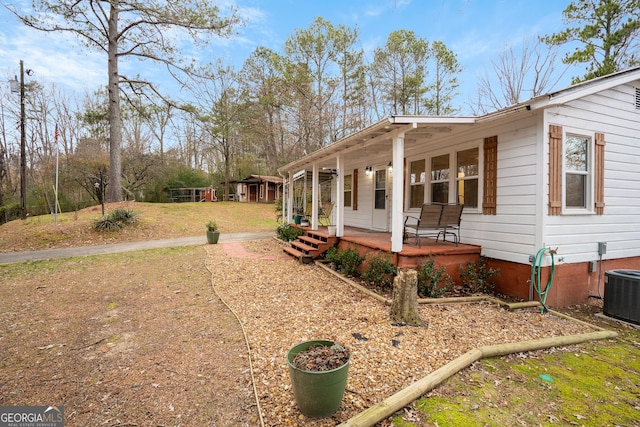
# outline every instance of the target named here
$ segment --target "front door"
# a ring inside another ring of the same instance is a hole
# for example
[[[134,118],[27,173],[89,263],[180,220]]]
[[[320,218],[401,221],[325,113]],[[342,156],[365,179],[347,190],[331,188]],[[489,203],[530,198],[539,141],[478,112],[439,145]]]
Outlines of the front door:
[[[388,175],[387,168],[383,166],[374,168],[373,204],[372,229],[383,231],[388,231]]]

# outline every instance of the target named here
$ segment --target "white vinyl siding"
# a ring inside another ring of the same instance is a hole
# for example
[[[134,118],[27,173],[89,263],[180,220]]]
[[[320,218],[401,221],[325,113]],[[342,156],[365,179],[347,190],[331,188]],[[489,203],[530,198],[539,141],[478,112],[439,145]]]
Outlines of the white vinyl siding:
[[[599,132],[603,133],[606,139],[605,154],[604,189],[605,209],[603,215],[564,215],[545,218],[542,239],[547,246],[558,247],[566,262],[580,262],[597,260],[597,242],[607,242],[607,250],[606,259],[640,256],[640,166],[640,118],[632,101],[635,95],[635,88],[631,85],[624,85],[579,99],[549,110],[545,116],[548,123],[556,123],[571,131],[582,130],[587,136]]]

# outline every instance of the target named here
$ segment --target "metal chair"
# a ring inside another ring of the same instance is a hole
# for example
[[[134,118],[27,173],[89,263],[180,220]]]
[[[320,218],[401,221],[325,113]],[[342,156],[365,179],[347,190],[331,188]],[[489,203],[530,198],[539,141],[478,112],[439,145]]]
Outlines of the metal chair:
[[[415,235],[416,243],[420,248],[420,237],[431,237],[435,236],[438,240],[440,234],[442,231],[440,228],[443,205],[437,204],[423,204],[420,215],[418,218],[409,215],[405,218],[404,227],[403,241],[405,241],[409,235]],[[409,222],[410,218],[416,221],[415,223]]]
[[[449,234],[454,237],[454,242],[456,246],[460,243],[460,238],[459,234],[460,230],[461,216],[464,206],[461,204],[447,204],[442,206],[442,211],[439,227],[441,230],[437,238],[438,241],[440,233],[443,235],[443,241],[446,241],[446,236]]]

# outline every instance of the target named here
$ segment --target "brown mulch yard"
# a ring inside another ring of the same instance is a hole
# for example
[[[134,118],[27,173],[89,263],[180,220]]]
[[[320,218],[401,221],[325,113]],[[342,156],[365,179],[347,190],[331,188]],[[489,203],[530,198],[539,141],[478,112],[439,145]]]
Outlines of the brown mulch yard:
[[[389,319],[389,307],[367,296],[319,266],[301,264],[283,255],[281,242],[265,240],[55,260],[0,267],[0,405],[64,405],[66,426],[261,426],[243,333],[229,307],[238,315],[248,336],[261,415],[266,426],[334,426],[398,391],[473,348],[484,345],[585,332],[586,328],[569,321],[541,314],[534,309],[512,313],[488,303],[422,306],[419,313],[429,327],[394,326]],[[302,341],[320,338],[338,340],[351,348],[353,355],[343,405],[331,419],[308,419],[298,411],[293,398],[285,357],[289,348]]]
[[[394,326],[389,319],[389,308],[362,293],[320,267],[313,265],[303,265],[292,259],[282,259],[280,243],[269,240],[242,243],[245,249],[261,256],[241,257],[223,245],[207,246],[207,266],[212,271],[214,290],[238,316],[246,329],[251,348],[256,386],[265,425],[316,426],[334,426],[407,386],[473,348],[486,345],[587,332],[592,330],[570,321],[539,313],[539,308],[509,312],[490,303],[425,305],[420,308],[421,318],[428,323],[428,327]],[[337,340],[351,348],[353,353],[346,393],[341,407],[331,419],[308,419],[298,411],[293,398],[285,357],[289,348],[302,341],[322,338]]]

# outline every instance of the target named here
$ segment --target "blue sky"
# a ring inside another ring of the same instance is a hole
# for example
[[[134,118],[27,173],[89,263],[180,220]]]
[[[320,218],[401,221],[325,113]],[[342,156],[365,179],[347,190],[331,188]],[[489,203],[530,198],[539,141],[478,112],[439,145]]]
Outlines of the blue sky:
[[[285,41],[298,28],[307,28],[318,15],[336,24],[359,28],[361,45],[370,60],[373,49],[384,44],[390,32],[400,29],[411,30],[428,41],[440,40],[455,52],[463,69],[457,101],[462,104],[476,92],[478,76],[492,69],[491,63],[507,44],[511,44],[518,48],[524,38],[556,32],[563,28],[562,11],[570,0],[284,0],[219,0],[222,10],[229,4],[235,5],[246,22],[231,39],[214,41],[201,55],[204,61],[219,57],[238,68],[256,47],[263,45],[281,53]],[[22,26],[5,8],[0,8],[0,79],[7,80],[19,72],[19,59],[24,59],[25,67],[34,70],[33,78],[46,85],[53,82],[69,96],[82,96],[85,91],[92,92],[106,83],[106,56],[101,53],[86,50],[75,37],[69,34],[42,33]],[[123,63],[120,68],[130,74],[154,75],[164,88],[173,87],[159,71],[152,66],[138,63]],[[568,86],[572,76],[582,74],[580,70],[572,69],[565,76],[555,88]],[[29,5],[30,1],[17,0],[13,3]]]

